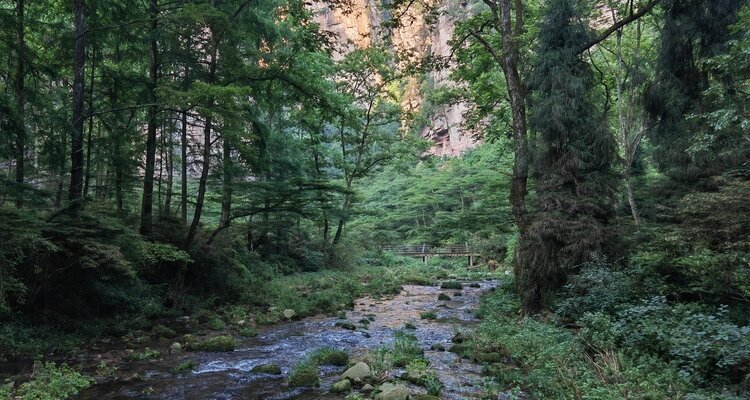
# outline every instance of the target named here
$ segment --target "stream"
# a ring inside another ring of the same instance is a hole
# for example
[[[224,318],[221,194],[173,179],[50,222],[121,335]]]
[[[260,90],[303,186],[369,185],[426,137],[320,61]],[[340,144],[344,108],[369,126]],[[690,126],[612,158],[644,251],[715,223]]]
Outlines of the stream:
[[[440,343],[448,350],[455,332],[471,330],[477,322],[474,313],[478,306],[480,295],[496,286],[497,281],[464,282],[463,290],[442,289],[437,286],[404,285],[401,293],[392,297],[376,299],[368,297],[357,300],[353,310],[347,311],[346,320],[330,316],[316,316],[260,328],[256,338],[238,338],[235,352],[185,352],[164,356],[158,360],[129,362],[118,369],[118,375],[133,378],[103,380],[81,393],[77,398],[86,400],[123,399],[344,399],[343,395],[329,394],[330,386],[337,381],[344,368],[332,366],[320,366],[320,388],[288,388],[286,378],[294,366],[316,350],[324,347],[346,350],[353,361],[359,359],[370,350],[393,344],[395,331],[403,328],[407,322],[417,328],[411,331],[418,339],[428,361],[444,386],[440,397],[444,399],[478,399],[484,395],[481,366],[447,351],[431,351],[431,346]],[[270,363],[280,365],[282,375],[255,374],[250,372],[253,367]],[[197,361],[197,368],[187,374],[174,374],[171,370],[187,360]],[[367,327],[359,323],[353,332],[336,325],[341,322],[356,323],[364,319],[372,320]],[[437,319],[420,319],[420,313],[435,312]],[[411,393],[425,393],[425,389],[410,385]],[[451,300],[437,300],[441,293],[449,295]],[[392,376],[398,376],[403,370],[391,371]]]

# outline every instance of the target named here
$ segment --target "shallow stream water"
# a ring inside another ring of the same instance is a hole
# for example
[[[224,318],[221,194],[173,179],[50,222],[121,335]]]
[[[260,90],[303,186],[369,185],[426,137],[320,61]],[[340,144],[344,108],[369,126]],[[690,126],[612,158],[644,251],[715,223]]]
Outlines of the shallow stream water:
[[[157,360],[126,363],[117,374],[133,378],[105,380],[82,392],[77,398],[87,400],[126,399],[341,399],[345,396],[328,394],[330,387],[339,377],[344,368],[328,366],[320,367],[321,384],[319,388],[288,388],[286,378],[293,367],[317,349],[325,347],[346,350],[354,360],[371,350],[392,344],[395,330],[403,329],[407,322],[417,328],[411,331],[418,339],[431,366],[445,386],[440,396],[445,399],[479,399],[484,393],[480,366],[449,352],[430,350],[431,346],[440,343],[447,349],[455,332],[471,330],[476,321],[474,315],[481,294],[497,286],[495,281],[476,282],[465,282],[462,291],[445,289],[435,286],[405,285],[399,295],[382,299],[364,298],[356,301],[354,309],[347,312],[347,322],[358,324],[355,332],[336,325],[343,319],[327,316],[317,316],[261,328],[256,338],[238,338],[238,346],[234,352],[188,352],[165,356]],[[250,373],[252,367],[269,363],[280,365],[283,373],[279,376]],[[186,374],[173,374],[171,369],[188,360],[195,360],[198,364],[196,369]],[[435,312],[437,319],[420,319],[420,313]],[[440,293],[448,294],[452,300],[437,300]],[[357,322],[364,319],[372,320],[366,328]],[[416,394],[425,389],[410,387]],[[393,370],[392,375],[401,373]]]

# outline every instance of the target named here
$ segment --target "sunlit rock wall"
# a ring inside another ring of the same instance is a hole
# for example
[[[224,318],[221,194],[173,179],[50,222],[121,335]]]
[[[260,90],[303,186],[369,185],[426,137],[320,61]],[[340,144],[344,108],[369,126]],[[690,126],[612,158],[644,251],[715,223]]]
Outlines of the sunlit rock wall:
[[[381,28],[382,23],[391,17],[380,5],[380,0],[352,0],[345,7],[333,8],[324,3],[314,3],[313,8],[317,21],[323,30],[331,32],[336,39],[336,52],[338,57],[356,48],[363,48],[376,43],[388,43],[401,57],[400,67],[429,55],[447,58],[451,53],[449,42],[452,36],[455,22],[469,13],[467,4],[454,0],[437,0],[438,11],[435,24],[427,23],[424,8],[415,6],[411,7],[400,17],[401,25],[389,32]],[[477,135],[466,130],[463,124],[463,114],[467,107],[461,103],[452,105],[439,105],[428,111],[426,124],[421,128],[421,136],[433,142],[429,153],[440,156],[454,156],[476,146],[478,142]],[[453,84],[448,78],[450,68],[429,73],[426,78],[411,77],[406,80],[402,96],[402,106],[405,111],[416,114],[420,112],[423,105],[423,91],[426,86],[437,88]]]

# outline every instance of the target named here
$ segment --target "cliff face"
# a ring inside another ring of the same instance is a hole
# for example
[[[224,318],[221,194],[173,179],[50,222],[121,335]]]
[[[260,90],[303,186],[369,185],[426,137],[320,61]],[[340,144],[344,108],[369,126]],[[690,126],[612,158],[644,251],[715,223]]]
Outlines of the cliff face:
[[[466,3],[459,3],[455,0],[437,0],[438,10],[435,22],[431,25],[426,22],[427,14],[420,8],[413,6],[400,18],[401,25],[389,32],[388,40],[380,25],[390,17],[377,0],[353,0],[345,8],[332,8],[324,3],[314,3],[313,8],[317,21],[323,30],[331,32],[337,39],[337,52],[339,56],[356,48],[363,48],[375,43],[390,43],[394,51],[401,55],[409,54],[399,67],[409,61],[415,61],[422,56],[448,57],[451,53],[451,48],[448,43],[452,36],[455,22],[469,11]],[[402,105],[405,111],[415,113],[426,112],[427,122],[421,130],[421,136],[433,142],[429,153],[440,156],[454,156],[476,146],[478,139],[463,127],[463,114],[466,109],[465,104],[439,105],[427,110],[420,110],[424,104],[423,87],[431,86],[436,88],[453,85],[448,78],[451,69],[444,69],[439,71],[431,72],[424,78],[410,77],[404,82]]]

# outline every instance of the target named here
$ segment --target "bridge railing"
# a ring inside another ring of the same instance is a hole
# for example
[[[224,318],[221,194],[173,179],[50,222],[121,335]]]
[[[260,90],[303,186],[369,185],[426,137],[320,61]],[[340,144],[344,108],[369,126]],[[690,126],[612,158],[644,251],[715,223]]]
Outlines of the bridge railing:
[[[381,248],[385,251],[389,251],[398,254],[421,255],[439,255],[462,254],[472,254],[476,252],[468,246],[468,244],[437,247],[422,244],[420,245],[385,245]]]

